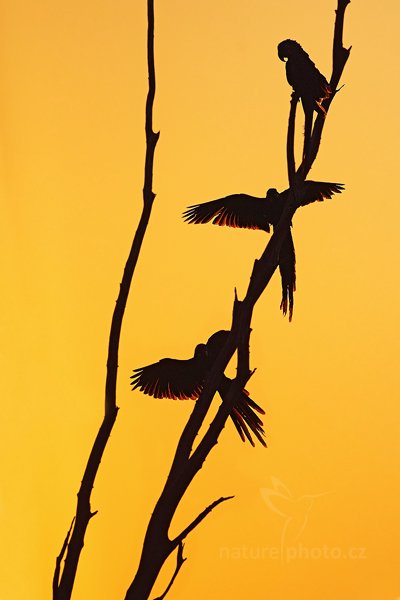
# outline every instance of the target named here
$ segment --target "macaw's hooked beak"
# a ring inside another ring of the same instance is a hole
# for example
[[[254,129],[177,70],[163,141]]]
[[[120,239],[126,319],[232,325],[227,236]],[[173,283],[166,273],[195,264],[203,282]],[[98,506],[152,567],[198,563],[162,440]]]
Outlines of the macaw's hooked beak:
[[[198,344],[195,349],[194,356],[196,358],[207,358],[208,356],[208,350],[206,345],[204,344]]]
[[[278,46],[278,56],[281,61],[285,62],[285,59],[287,59],[287,57],[285,54],[284,47],[283,49],[282,44],[281,42]]]
[[[277,189],[275,188],[269,188],[266,193],[266,199],[271,201],[276,199],[279,197],[279,193]]]
[[[278,56],[281,61],[286,62],[286,61],[289,57],[290,52],[293,41],[289,39],[288,39],[279,43],[277,47],[278,51]]]

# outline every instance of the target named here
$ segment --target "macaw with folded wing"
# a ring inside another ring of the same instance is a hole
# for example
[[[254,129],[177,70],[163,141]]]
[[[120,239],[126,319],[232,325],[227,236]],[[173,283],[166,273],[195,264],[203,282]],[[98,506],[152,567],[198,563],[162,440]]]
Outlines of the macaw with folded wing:
[[[322,75],[308,55],[298,42],[294,40],[288,39],[281,42],[278,46],[278,55],[281,61],[286,61],[286,74],[288,83],[291,85],[294,91],[301,100],[305,116],[303,161],[308,153],[310,145],[313,117],[313,112],[315,111],[325,116],[326,112],[322,104],[323,100],[327,99],[332,93],[330,86],[323,74]]]

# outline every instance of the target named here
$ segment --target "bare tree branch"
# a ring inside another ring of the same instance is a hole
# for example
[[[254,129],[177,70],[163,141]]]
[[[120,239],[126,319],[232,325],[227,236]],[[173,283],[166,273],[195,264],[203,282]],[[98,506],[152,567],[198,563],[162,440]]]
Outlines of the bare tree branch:
[[[242,390],[250,375],[249,360],[249,341],[251,321],[255,304],[267,286],[277,266],[282,246],[288,234],[292,218],[296,209],[296,183],[305,178],[317,154],[323,126],[317,118],[314,126],[310,154],[304,158],[308,164],[302,165],[295,173],[294,150],[294,140],[296,105],[296,98],[293,96],[289,116],[287,149],[288,171],[291,190],[279,221],[260,259],[255,261],[246,294],[242,302],[235,298],[231,331],[208,376],[202,393],[195,405],[180,439],[167,481],[152,514],[146,533],[141,557],[138,569],[134,578],[126,593],[125,600],[147,600],[160,570],[166,559],[182,539],[189,534],[204,517],[202,512],[176,539],[171,540],[168,535],[171,522],[179,503],[191,482],[218,441],[219,436],[231,411],[235,398]],[[237,375],[206,432],[194,450],[193,445],[210,405],[226,366],[236,350],[238,350],[238,360]],[[343,17],[340,22],[340,14],[344,17],[344,9],[350,0],[338,0],[337,20],[335,26],[335,39],[341,39],[339,30],[343,28]],[[345,60],[340,72],[344,69]],[[329,108],[330,100],[325,109]]]
[[[69,600],[72,593],[80,555],[89,521],[95,513],[91,511],[90,502],[91,494],[102,457],[118,413],[118,408],[116,404],[116,392],[119,346],[122,323],[133,276],[150,216],[155,195],[152,189],[154,154],[159,135],[153,131],[152,116],[156,85],[155,80],[154,53],[154,17],[153,0],[148,0],[148,21],[147,44],[149,86],[146,104],[145,118],[146,148],[143,199],[143,208],[141,216],[125,266],[118,296],[112,318],[108,348],[107,369],[105,392],[105,414],[92,448],[83,477],[79,491],[74,525],[72,534],[67,536],[66,556],[61,578],[59,578],[60,563],[55,566],[58,572],[54,574],[53,582],[57,581],[59,585],[53,587],[53,600]]]
[[[330,84],[332,90],[337,91],[337,87],[343,71],[350,54],[351,47],[346,49],[343,45],[343,34],[345,10],[350,2],[350,0],[338,0],[338,6],[336,10],[336,16],[334,32],[333,51],[333,56],[332,60],[333,64],[332,73]]]
[[[184,546],[183,542],[179,542],[179,544],[177,554],[177,562],[176,567],[170,582],[169,583],[166,589],[162,595],[154,599],[155,600],[162,600],[164,599],[171,588],[183,564],[187,559],[183,557],[183,552]]]

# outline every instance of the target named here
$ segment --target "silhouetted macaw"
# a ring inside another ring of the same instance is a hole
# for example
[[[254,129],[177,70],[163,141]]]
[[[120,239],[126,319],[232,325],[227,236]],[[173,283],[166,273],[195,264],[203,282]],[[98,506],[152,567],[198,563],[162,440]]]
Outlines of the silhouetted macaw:
[[[191,206],[183,213],[183,217],[186,222],[194,224],[204,224],[211,221],[215,225],[239,228],[258,229],[270,232],[270,227],[278,224],[290,192],[289,188],[280,193],[274,188],[270,188],[267,192],[265,199],[242,193],[229,195],[219,199]],[[279,264],[282,286],[282,295],[281,308],[285,315],[289,306],[289,319],[291,320],[293,309],[293,294],[295,290],[296,277],[295,264],[295,251],[291,232],[290,230],[282,246],[279,258]],[[328,182],[317,182],[309,180],[299,184],[296,188],[296,207],[304,206],[311,203],[329,198],[335,193],[341,193],[344,184]]]
[[[191,399],[196,400],[202,392],[207,375],[220,351],[226,342],[230,331],[220,330],[212,335],[205,344],[200,344],[196,346],[193,357],[185,360],[165,358],[153,364],[134,370],[131,379],[132,390],[137,389],[156,398],[183,399]],[[263,446],[265,446],[263,423],[256,413],[265,414],[264,410],[249,397],[247,392],[243,389],[235,399],[230,416],[242,440],[248,439],[253,446],[255,446],[249,428]],[[223,400],[227,397],[232,381],[223,374],[217,390]]]
[[[299,43],[293,40],[288,39],[281,42],[278,46],[278,56],[284,62],[286,58],[286,74],[288,82],[301,99],[305,115],[304,139],[303,160],[308,152],[310,143],[313,117],[313,111],[319,112],[325,116],[326,112],[322,105],[322,101],[330,96],[332,92],[329,84],[323,74],[322,75],[315,65]]]

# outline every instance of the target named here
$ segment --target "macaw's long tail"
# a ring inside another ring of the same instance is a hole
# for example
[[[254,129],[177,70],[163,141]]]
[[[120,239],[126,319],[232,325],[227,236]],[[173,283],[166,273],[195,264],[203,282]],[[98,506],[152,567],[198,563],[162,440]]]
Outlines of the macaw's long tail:
[[[254,448],[255,444],[252,437],[252,433],[256,437],[265,448],[267,445],[264,438],[265,434],[262,421],[256,413],[265,414],[265,411],[255,402],[250,398],[247,391],[243,390],[234,401],[233,407],[230,416],[243,442],[247,439]],[[219,392],[222,398],[226,397],[230,387],[232,380],[224,376],[224,378],[220,385]]]
[[[294,292],[296,289],[296,270],[295,265],[296,263],[295,250],[291,231],[290,230],[282,246],[279,258],[279,268],[281,276],[282,290],[282,298],[280,306],[284,316],[289,312],[289,321],[293,320],[292,319],[294,303]]]

